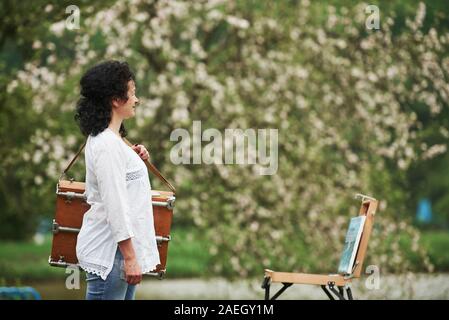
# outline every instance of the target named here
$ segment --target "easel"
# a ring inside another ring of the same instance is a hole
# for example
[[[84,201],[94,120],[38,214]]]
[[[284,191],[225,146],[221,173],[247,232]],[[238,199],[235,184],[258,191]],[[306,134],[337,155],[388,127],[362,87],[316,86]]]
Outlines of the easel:
[[[369,240],[371,233],[378,204],[378,200],[362,194],[357,194],[356,197],[361,199],[361,204],[358,216],[365,215],[366,218],[362,234],[357,251],[355,260],[351,274],[344,275],[340,274],[330,274],[326,275],[314,274],[283,272],[276,272],[265,268],[265,274],[262,287],[265,291],[265,300],[276,300],[286,289],[294,284],[298,284],[319,285],[325,293],[329,299],[334,300],[336,296],[339,300],[353,300],[352,292],[350,286],[352,280],[361,276],[363,264],[366,254]],[[270,299],[270,287],[272,283],[282,283],[283,287],[274,295]]]

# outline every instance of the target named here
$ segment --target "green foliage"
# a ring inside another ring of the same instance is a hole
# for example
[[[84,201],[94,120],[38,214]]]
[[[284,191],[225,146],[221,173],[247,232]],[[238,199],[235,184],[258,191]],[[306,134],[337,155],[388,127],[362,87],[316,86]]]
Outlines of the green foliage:
[[[25,242],[0,242],[0,285],[22,285],[30,281],[38,281],[56,279],[62,280],[67,276],[63,268],[48,267],[48,258],[51,247],[51,236],[47,235],[43,243],[38,244],[31,241]],[[172,233],[173,239],[170,244],[167,265],[167,279],[194,277],[217,277],[216,273],[209,267],[211,256],[208,251],[208,247],[201,230],[192,228],[174,228]],[[298,238],[291,241],[285,241],[279,244],[287,247],[292,252],[296,252],[299,258],[295,258],[295,266],[292,271],[302,272],[335,273],[336,264],[318,259],[313,254],[313,247],[304,245]],[[435,267],[436,272],[449,272],[449,253],[446,249],[449,245],[449,234],[442,232],[430,232],[423,232],[420,242],[429,253],[431,262]],[[426,268],[419,255],[411,249],[412,241],[407,234],[401,234],[400,248],[406,253],[411,266],[410,271],[421,271]],[[276,270],[283,270],[284,259],[271,259],[270,264]],[[373,256],[369,251],[365,267],[373,262]],[[264,272],[259,264],[254,267],[260,269],[253,275],[259,277]],[[268,246],[262,236],[256,245],[261,246]],[[385,247],[390,246],[392,242],[382,241]],[[387,259],[395,259],[391,254]],[[254,259],[247,262],[254,264]],[[228,275],[233,276],[232,272],[228,271]],[[327,240],[323,237],[323,241]]]
[[[60,162],[58,167],[49,164],[54,151],[59,158],[63,152],[66,159],[71,155],[77,142],[72,135],[67,143],[55,150],[48,141],[55,135],[68,137],[76,128],[73,122],[73,116],[69,113],[61,113],[58,109],[47,110],[42,114],[43,104],[39,109],[35,107],[33,91],[40,89],[17,82],[17,75],[32,61],[43,62],[51,55],[51,51],[57,51],[60,56],[70,57],[63,44],[71,38],[62,39],[55,44],[47,45],[58,39],[48,33],[50,25],[66,17],[65,8],[72,3],[68,1],[59,1],[53,4],[46,1],[20,2],[14,1],[2,1],[0,5],[0,13],[2,17],[0,24],[0,109],[0,135],[2,143],[0,150],[1,167],[0,176],[0,239],[25,239],[33,236],[37,225],[42,217],[54,215],[54,192],[58,175],[64,163]],[[77,86],[77,79],[71,82],[67,79],[64,86],[58,86],[60,79],[56,79],[56,83],[48,90],[74,98],[73,87]],[[89,5],[91,15],[112,2],[111,1],[102,0]],[[89,1],[82,1],[77,4],[83,12],[83,18],[89,16],[86,9]],[[52,66],[56,72],[65,72],[66,62]],[[73,150],[63,150],[71,145]],[[52,99],[52,104],[60,102]],[[42,73],[35,82],[42,78]],[[52,92],[44,92],[50,96]]]
[[[422,235],[422,243],[428,249],[430,259],[435,266],[435,269],[439,271],[448,272],[449,270],[449,255],[447,254],[448,250],[447,250],[449,243],[449,234],[443,231],[443,232],[424,232]]]

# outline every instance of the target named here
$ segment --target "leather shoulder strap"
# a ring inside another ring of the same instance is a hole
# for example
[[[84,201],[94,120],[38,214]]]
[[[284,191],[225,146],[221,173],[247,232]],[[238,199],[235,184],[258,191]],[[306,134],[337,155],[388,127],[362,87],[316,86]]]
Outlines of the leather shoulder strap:
[[[87,138],[86,140],[81,146],[75,155],[70,162],[66,167],[61,174],[59,178],[60,181],[67,172],[68,172],[83,150],[87,142]]]
[[[160,172],[149,160],[144,160],[145,165],[147,166],[148,170],[161,180],[173,193],[176,193],[176,189],[174,187]],[[87,138],[86,140],[81,146],[73,158],[67,166],[63,171],[59,178],[60,181],[67,172],[68,172],[75,162],[83,150],[87,142]],[[131,147],[133,146],[126,138],[122,138],[127,145]]]

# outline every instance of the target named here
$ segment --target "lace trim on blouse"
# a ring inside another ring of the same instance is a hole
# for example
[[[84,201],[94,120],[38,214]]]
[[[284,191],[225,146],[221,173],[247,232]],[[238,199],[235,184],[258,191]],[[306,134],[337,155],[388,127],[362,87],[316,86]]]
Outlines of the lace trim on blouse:
[[[102,265],[92,263],[84,262],[79,262],[79,266],[86,272],[99,276],[103,279],[105,279],[108,271],[108,268]]]
[[[144,176],[145,172],[143,168],[140,169],[135,171],[129,172],[126,175],[126,181],[136,180],[142,178]]]
[[[108,268],[102,265],[85,262],[79,262],[79,266],[86,272],[92,274],[94,274],[100,277],[104,280],[106,279],[107,275]],[[148,264],[142,267],[142,274],[146,274],[151,272],[155,270],[159,263],[153,264]]]

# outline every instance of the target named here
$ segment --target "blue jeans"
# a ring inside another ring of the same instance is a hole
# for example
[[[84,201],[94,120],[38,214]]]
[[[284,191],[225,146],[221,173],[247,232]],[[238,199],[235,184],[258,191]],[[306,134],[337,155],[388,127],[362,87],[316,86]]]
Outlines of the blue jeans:
[[[112,270],[104,281],[100,276],[86,272],[87,289],[86,292],[86,300],[134,300],[135,297],[136,285],[130,285],[126,282],[124,268],[124,260],[119,248],[117,251]]]

